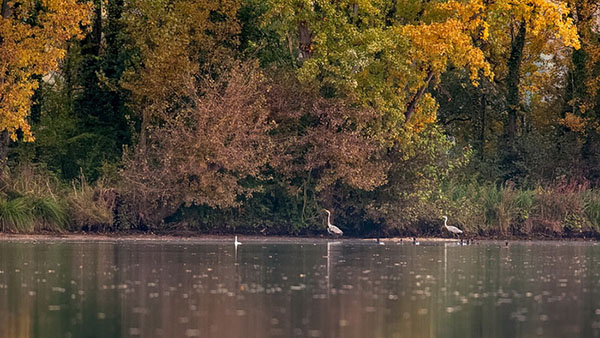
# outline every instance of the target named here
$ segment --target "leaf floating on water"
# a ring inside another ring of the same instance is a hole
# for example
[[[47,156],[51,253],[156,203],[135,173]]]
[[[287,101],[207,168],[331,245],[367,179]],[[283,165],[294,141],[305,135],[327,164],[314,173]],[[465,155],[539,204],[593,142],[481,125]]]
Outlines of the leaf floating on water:
[[[307,287],[306,286],[305,284],[300,284],[298,285],[294,285],[290,286],[290,290],[295,291],[303,290]]]
[[[199,337],[200,335],[200,330],[196,329],[187,329],[185,332],[186,337]]]

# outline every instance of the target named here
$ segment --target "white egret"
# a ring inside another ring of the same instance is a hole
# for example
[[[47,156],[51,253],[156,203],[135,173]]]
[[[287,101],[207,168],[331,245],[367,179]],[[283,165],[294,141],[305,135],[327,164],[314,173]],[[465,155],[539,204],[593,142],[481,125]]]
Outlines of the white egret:
[[[238,241],[238,237],[236,235],[234,239],[234,244],[237,249],[237,246],[242,244],[242,243]]]
[[[331,225],[330,217],[331,219],[331,214],[329,210],[325,209],[322,209],[328,214],[327,223],[327,229],[328,233],[333,235],[336,236],[342,236],[343,234],[342,230],[341,230],[336,226],[332,224]]]
[[[446,216],[442,216],[443,219],[444,217],[444,226],[450,233],[458,235],[463,233],[464,232],[460,229],[454,226],[448,226],[447,223],[448,217]]]

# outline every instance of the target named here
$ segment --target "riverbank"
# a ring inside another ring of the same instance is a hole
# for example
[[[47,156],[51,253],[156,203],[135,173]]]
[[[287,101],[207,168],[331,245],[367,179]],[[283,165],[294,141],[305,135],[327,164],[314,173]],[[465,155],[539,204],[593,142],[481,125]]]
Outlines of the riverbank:
[[[600,190],[590,188],[586,185],[557,184],[547,187],[539,186],[533,189],[520,189],[511,185],[497,186],[487,184],[447,182],[439,187],[440,191],[426,198],[408,199],[401,203],[386,203],[378,208],[375,200],[365,204],[316,202],[309,204],[276,195],[266,204],[256,196],[235,208],[220,208],[203,205],[177,205],[166,209],[159,203],[136,198],[127,187],[118,183],[105,181],[89,184],[83,176],[68,186],[63,182],[52,178],[52,174],[38,168],[26,167],[0,176],[5,191],[0,193],[0,233],[55,233],[59,234],[72,233],[110,234],[115,236],[152,233],[181,236],[229,235],[236,233],[240,235],[308,237],[326,236],[324,206],[328,205],[332,213],[331,222],[343,230],[345,236],[357,238],[451,237],[442,227],[443,223],[442,215],[448,215],[448,224],[463,229],[466,238],[483,239],[600,239]]]
[[[311,237],[276,236],[236,235],[211,235],[180,233],[176,234],[132,233],[125,234],[109,233],[53,233],[31,234],[16,234],[0,233],[0,241],[4,240],[27,241],[60,240],[73,241],[117,241],[121,240],[134,241],[149,241],[164,242],[172,241],[209,242],[224,242],[233,241],[234,236],[238,236],[239,241],[246,240],[254,242],[276,242],[321,241],[329,242],[330,241],[349,240],[371,242],[376,242],[376,238],[361,238],[349,237],[335,238],[323,236]],[[436,237],[419,237],[415,240],[422,242],[426,241],[433,242],[453,242],[457,241],[456,239]],[[385,242],[403,242],[412,243],[414,239],[409,237],[393,237],[380,239]]]
[[[248,241],[255,243],[266,242],[280,242],[284,243],[308,241],[312,242],[319,241],[327,242],[345,240],[371,242],[376,243],[378,238],[354,237],[333,238],[329,236],[279,236],[224,234],[205,234],[180,231],[182,232],[117,232],[99,233],[63,232],[59,233],[47,232],[30,234],[0,233],[0,241],[46,241],[53,240],[76,241],[129,241],[152,242],[169,242],[173,241],[186,242],[231,242],[236,235],[241,242]],[[517,241],[521,242],[534,241],[595,241],[599,238],[587,237],[514,237],[489,237],[476,236],[467,238],[475,243],[480,241],[495,242]],[[399,237],[381,237],[380,242],[397,244],[404,243],[411,244],[416,241],[420,243],[433,242],[459,242],[457,238],[417,236],[417,237],[397,236]]]

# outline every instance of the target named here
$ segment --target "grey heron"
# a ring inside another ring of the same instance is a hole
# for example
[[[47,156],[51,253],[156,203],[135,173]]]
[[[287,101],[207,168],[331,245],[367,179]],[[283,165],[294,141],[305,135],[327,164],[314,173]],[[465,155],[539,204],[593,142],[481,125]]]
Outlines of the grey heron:
[[[442,216],[443,219],[444,217],[444,226],[450,233],[458,235],[463,233],[464,232],[460,229],[454,226],[448,226],[447,223],[448,217],[446,216]]]
[[[327,229],[328,233],[333,235],[336,236],[342,236],[343,234],[342,230],[341,230],[336,226],[332,224],[331,225],[330,217],[331,219],[331,214],[329,210],[325,209],[322,209],[328,214],[327,223]]]

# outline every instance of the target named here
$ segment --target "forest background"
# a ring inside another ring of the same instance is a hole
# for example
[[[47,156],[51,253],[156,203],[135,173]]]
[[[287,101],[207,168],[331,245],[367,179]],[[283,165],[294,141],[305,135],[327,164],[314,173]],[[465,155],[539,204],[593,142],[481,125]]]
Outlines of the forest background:
[[[599,236],[600,227],[600,5],[594,0],[158,0],[1,0],[0,33],[0,223],[3,231],[160,231],[235,232],[296,235],[325,233],[323,207],[332,210],[336,224],[349,236],[440,235],[442,214],[472,236]]]

